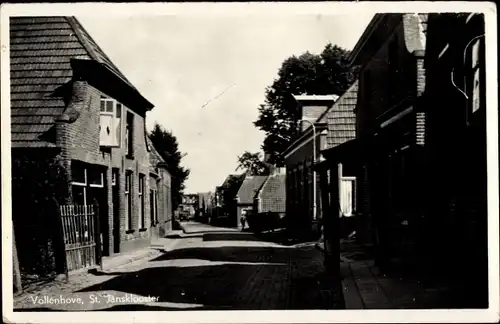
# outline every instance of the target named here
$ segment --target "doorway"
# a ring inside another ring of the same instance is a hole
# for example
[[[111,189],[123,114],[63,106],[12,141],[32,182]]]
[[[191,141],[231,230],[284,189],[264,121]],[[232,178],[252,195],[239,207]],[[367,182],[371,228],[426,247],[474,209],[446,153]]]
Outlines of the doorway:
[[[93,205],[96,201],[98,205],[101,246],[101,251],[103,256],[109,256],[109,239],[108,208],[108,201],[106,177],[106,168],[101,166],[86,163],[78,161],[72,161],[72,183],[73,199],[75,204],[84,206]]]

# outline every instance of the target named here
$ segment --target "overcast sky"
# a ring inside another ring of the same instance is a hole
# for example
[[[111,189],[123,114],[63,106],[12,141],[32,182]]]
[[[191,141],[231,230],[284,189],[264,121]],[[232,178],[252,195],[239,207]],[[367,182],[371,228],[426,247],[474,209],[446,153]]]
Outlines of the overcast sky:
[[[156,121],[177,137],[181,151],[188,154],[181,163],[192,170],[186,185],[186,193],[213,191],[237,166],[237,156],[246,150],[254,152],[259,151],[264,137],[263,133],[252,125],[258,115],[257,107],[264,101],[264,87],[271,85],[283,60],[292,55],[299,55],[306,51],[320,53],[328,41],[348,49],[352,49],[373,15],[360,13],[355,15],[341,15],[239,16],[159,16],[124,18],[99,18],[87,16],[77,17],[82,24],[115,64],[155,107],[147,116],[148,131]],[[202,107],[208,101],[226,90],[224,94]]]

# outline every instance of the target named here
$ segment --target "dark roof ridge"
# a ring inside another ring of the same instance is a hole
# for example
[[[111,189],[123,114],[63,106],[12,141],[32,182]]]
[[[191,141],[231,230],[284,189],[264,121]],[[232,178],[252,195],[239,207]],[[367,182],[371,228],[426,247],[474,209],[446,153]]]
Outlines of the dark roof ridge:
[[[78,40],[88,53],[91,58],[104,66],[112,72],[126,83],[135,90],[138,91],[135,87],[123,74],[115,64],[92,37],[76,17],[72,16],[64,17],[68,22],[72,28]],[[102,60],[97,53],[96,49],[92,48],[85,39],[86,36],[97,48],[105,60]],[[81,34],[85,32],[85,37]],[[109,63],[105,61],[109,61]]]
[[[78,29],[79,26],[87,35],[87,36],[95,42],[91,37],[90,35],[74,16],[70,16],[72,17],[64,17],[70,25],[74,32],[76,37],[80,43],[88,53],[91,58],[96,61],[100,61],[97,55],[95,50],[90,47],[83,39],[83,37]]]

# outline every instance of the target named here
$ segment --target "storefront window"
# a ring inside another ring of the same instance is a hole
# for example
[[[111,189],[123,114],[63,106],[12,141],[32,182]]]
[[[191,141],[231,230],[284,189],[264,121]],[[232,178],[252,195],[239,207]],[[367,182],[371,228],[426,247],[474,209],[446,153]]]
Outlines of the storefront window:
[[[72,187],[73,201],[75,205],[87,205],[86,188],[85,186],[73,185]]]

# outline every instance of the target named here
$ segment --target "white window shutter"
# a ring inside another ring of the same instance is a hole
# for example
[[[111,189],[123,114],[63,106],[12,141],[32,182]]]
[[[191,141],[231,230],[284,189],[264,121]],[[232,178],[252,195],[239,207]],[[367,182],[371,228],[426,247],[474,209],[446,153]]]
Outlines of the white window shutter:
[[[114,116],[110,115],[101,114],[100,117],[100,145],[103,146],[112,146],[113,144],[113,136],[114,138],[113,131],[113,117]]]
[[[114,122],[113,145],[117,147],[121,147],[121,118],[114,118]]]

